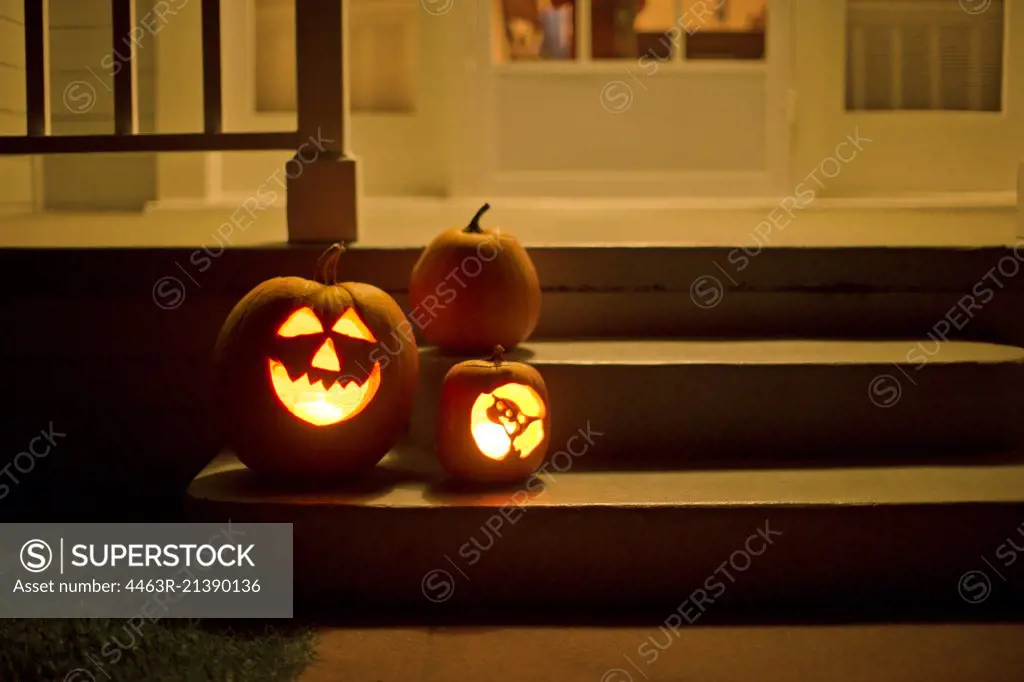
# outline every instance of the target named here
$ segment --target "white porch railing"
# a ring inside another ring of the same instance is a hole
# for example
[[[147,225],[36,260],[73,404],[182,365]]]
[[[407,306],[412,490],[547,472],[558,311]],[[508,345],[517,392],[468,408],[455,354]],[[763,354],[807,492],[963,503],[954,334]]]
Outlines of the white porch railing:
[[[121,59],[125,36],[131,36],[136,24],[133,0],[112,0],[112,45],[120,67],[113,74],[114,108],[114,134],[104,135],[53,135],[51,131],[48,0],[24,0],[27,135],[21,136],[0,136],[0,155],[36,155],[114,152],[198,152],[268,150],[297,150],[287,173],[287,214],[289,242],[351,241],[357,239],[355,162],[347,153],[347,105],[344,94],[346,70],[343,48],[347,0],[300,0],[296,2],[297,130],[277,132],[224,132],[223,125],[220,0],[200,0],[202,9],[202,54],[204,127],[203,132],[166,134],[139,132],[134,44],[127,59]],[[311,160],[299,154],[313,140],[318,151]]]

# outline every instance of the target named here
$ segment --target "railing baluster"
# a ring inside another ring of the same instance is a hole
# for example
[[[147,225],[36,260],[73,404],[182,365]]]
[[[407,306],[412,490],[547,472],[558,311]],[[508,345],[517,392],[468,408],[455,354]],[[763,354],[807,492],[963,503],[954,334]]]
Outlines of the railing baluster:
[[[202,0],[202,27],[204,127],[206,134],[222,133],[222,76],[220,0]]]
[[[113,53],[118,65],[114,73],[115,135],[133,135],[138,133],[137,98],[137,71],[135,61],[134,29],[136,24],[134,4],[133,0],[111,0],[112,12]]]
[[[289,243],[349,241],[357,239],[358,195],[356,159],[351,155],[348,142],[347,23],[348,0],[296,0],[297,130],[288,132],[250,133],[223,133],[223,114],[220,0],[201,0],[203,67],[204,133],[139,134],[137,42],[146,33],[136,25],[134,0],[111,0],[114,67],[114,135],[50,135],[49,0],[25,0],[27,136],[0,136],[0,156],[93,153],[188,151],[200,152],[287,149],[295,152],[285,167]]]
[[[33,137],[50,135],[49,60],[49,15],[48,10],[49,0],[24,0],[25,42],[27,134]]]

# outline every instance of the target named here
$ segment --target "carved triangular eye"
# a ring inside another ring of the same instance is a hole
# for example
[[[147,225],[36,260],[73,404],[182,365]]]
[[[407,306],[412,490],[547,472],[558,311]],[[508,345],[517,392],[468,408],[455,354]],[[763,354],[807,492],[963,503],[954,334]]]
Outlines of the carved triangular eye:
[[[349,307],[332,328],[332,332],[351,338],[363,340],[374,343],[377,341],[375,337],[362,320],[355,308]]]
[[[279,337],[289,338],[298,336],[315,334],[323,332],[323,328],[319,320],[313,311],[307,307],[299,309],[292,313],[279,329],[277,333]]]

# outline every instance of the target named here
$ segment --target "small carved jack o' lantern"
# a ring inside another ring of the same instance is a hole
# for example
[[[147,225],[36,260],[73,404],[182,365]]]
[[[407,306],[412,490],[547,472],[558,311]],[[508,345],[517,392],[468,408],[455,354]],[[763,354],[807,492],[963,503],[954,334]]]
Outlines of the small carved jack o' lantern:
[[[509,482],[526,478],[543,463],[548,444],[550,423],[547,389],[537,369],[523,363],[503,361],[503,347],[497,346],[489,361],[471,360],[456,364],[446,375],[441,389],[435,445],[440,463],[452,476],[462,479],[486,482]]]
[[[412,331],[397,303],[384,292],[365,283],[336,282],[336,266],[344,247],[335,244],[319,258],[315,282],[297,277],[280,277],[259,284],[236,305],[222,328],[215,353],[215,387],[226,442],[249,468],[262,473],[305,475],[330,475],[351,473],[374,465],[387,453],[407,426],[418,375],[418,353]]]

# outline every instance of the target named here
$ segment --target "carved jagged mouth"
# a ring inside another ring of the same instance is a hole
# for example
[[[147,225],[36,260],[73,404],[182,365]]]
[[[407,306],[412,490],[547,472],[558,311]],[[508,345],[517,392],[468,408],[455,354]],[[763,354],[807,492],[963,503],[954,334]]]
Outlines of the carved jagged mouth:
[[[296,417],[316,426],[336,424],[353,418],[366,408],[373,399],[380,385],[381,372],[379,363],[375,363],[369,375],[363,383],[358,383],[353,379],[346,377],[327,383],[322,379],[311,382],[307,372],[295,380],[291,379],[284,364],[272,358],[269,362],[270,375],[276,396],[285,408]]]

